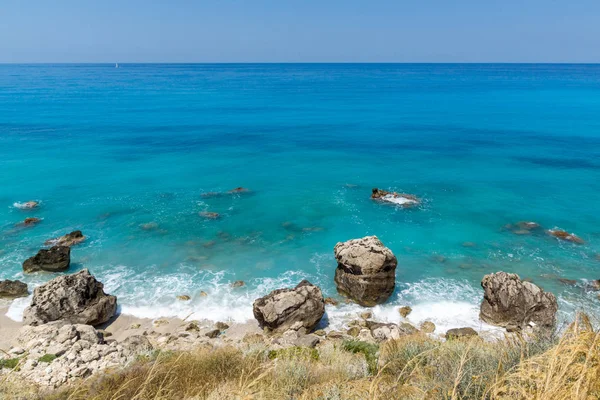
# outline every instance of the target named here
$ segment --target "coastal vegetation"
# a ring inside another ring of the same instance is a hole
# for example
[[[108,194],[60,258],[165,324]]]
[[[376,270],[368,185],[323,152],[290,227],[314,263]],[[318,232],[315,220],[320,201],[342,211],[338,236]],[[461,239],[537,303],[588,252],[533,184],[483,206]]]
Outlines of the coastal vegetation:
[[[526,338],[522,335],[507,335],[503,341],[487,342],[477,337],[440,341],[418,332],[379,344],[357,341],[332,341],[316,349],[291,348],[275,352],[259,345],[245,348],[224,347],[216,349],[201,348],[184,352],[152,352],[151,356],[140,358],[126,369],[95,375],[78,383],[53,392],[44,392],[11,380],[9,374],[3,377],[0,394],[6,398],[68,400],[167,399],[357,399],[542,399],[547,400],[578,399],[596,399],[600,397],[600,333],[585,315],[580,315],[558,336],[539,336]]]

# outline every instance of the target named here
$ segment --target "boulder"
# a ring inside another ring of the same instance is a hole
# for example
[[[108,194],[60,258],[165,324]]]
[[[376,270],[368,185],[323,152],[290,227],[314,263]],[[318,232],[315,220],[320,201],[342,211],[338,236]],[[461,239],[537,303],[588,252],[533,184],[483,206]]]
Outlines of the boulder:
[[[17,280],[13,281],[9,280],[0,281],[0,298],[13,298],[24,297],[28,296],[28,289],[27,284]]]
[[[391,250],[384,246],[376,236],[369,236],[363,238],[337,243],[334,249],[334,253],[338,264],[335,274],[335,281],[338,291],[363,306],[373,306],[385,302],[391,295],[395,286],[395,271],[397,264],[397,260]]]
[[[536,326],[546,328],[554,327],[558,307],[556,298],[553,293],[546,292],[531,282],[522,281],[517,274],[509,274],[504,271],[484,276],[481,285],[484,290],[484,297],[480,309],[480,318],[490,324],[513,329],[522,329],[532,323]]]
[[[54,321],[63,320],[69,323],[78,324],[99,325],[109,320],[116,313],[117,300],[115,296],[105,294],[103,290],[103,284],[96,279],[85,269],[73,274],[58,277],[34,289],[32,304],[24,310],[23,319],[25,325],[39,325]]]
[[[77,244],[85,240],[86,238],[79,229],[77,230],[57,238],[50,239],[45,242],[45,245],[49,245],[54,246],[56,245],[61,246],[65,246],[69,247]]]
[[[432,333],[435,331],[436,327],[434,323],[430,321],[425,321],[421,323],[419,327],[420,331],[424,333]]]
[[[465,328],[457,328],[451,329],[447,331],[445,336],[446,340],[451,340],[469,338],[478,336],[477,332],[472,328],[468,327],[463,327]]]
[[[371,198],[377,200],[398,205],[405,207],[411,207],[420,204],[420,199],[413,195],[404,193],[390,192],[376,188],[373,188]]]
[[[23,262],[23,268],[24,272],[28,273],[40,271],[59,272],[67,270],[70,264],[70,248],[67,246],[59,246],[54,246],[49,249],[42,249],[34,256],[28,259]]]
[[[418,331],[415,327],[407,323],[403,323],[398,325],[391,323],[380,323],[371,321],[367,321],[367,327],[370,331],[372,335],[375,340],[380,342],[393,339],[397,339],[403,336],[414,334]]]
[[[266,327],[271,330],[283,332],[289,329],[299,330],[303,328],[307,331],[311,331],[318,323],[324,314],[325,309],[324,304],[324,299],[320,288],[312,284],[305,279],[292,289],[287,288],[276,290],[263,297],[256,300],[253,305],[253,312],[261,327]]]
[[[399,308],[399,314],[404,318],[405,318],[412,312],[412,308],[408,306],[403,306]]]

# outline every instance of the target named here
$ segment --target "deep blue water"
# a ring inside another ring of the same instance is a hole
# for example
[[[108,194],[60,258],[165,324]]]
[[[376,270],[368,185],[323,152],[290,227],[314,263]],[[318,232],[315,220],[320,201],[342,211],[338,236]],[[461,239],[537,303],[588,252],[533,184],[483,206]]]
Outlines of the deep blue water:
[[[600,129],[600,65],[425,65],[395,64],[127,65],[0,65],[0,279],[19,278],[36,285],[53,277],[48,274],[22,276],[21,262],[38,251],[46,239],[80,228],[90,240],[72,249],[73,271],[86,267],[105,282],[107,291],[117,294],[123,312],[144,316],[173,315],[242,320],[251,317],[251,300],[283,285],[294,285],[303,277],[321,285],[326,295],[335,296],[333,248],[336,242],[375,234],[398,256],[396,295],[375,313],[397,321],[397,305],[412,305],[414,323],[430,317],[441,326],[477,325],[477,306],[483,294],[478,284],[484,274],[501,270],[516,272],[558,295],[563,320],[579,308],[600,316],[598,294],[584,289],[585,281],[600,278]],[[504,225],[524,220],[535,221],[547,228],[559,227],[582,237],[587,244],[577,245],[543,235],[520,236],[501,229]],[[369,198],[372,187],[408,192],[425,200],[419,208],[405,209],[375,203]],[[203,198],[202,193],[226,191],[239,186],[253,190],[249,194]],[[357,310],[356,305],[327,309],[332,321]],[[16,229],[14,225],[30,215],[44,219],[35,227]],[[12,204],[32,200],[42,201],[37,211],[22,211]],[[197,214],[203,210],[221,213],[220,220],[207,220]],[[559,283],[558,277],[578,280],[575,287]],[[244,288],[230,289],[229,282],[245,280]],[[15,316],[26,301],[14,302],[11,313]],[[191,295],[191,303],[175,300],[178,294]]]

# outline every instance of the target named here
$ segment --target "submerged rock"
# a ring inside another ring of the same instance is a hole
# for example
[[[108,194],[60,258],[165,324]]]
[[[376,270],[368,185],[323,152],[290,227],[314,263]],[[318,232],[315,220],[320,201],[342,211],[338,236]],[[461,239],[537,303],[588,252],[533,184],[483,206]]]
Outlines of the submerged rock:
[[[67,246],[69,247],[77,244],[83,242],[86,238],[79,229],[63,236],[56,238],[47,240],[44,245],[52,245]]]
[[[503,272],[485,275],[480,285],[484,290],[484,298],[480,307],[480,318],[489,324],[512,329],[523,329],[532,323],[539,327],[552,328],[556,321],[556,315],[558,307],[556,297],[551,293],[545,292],[533,283],[522,281],[517,274],[511,274]]]
[[[49,249],[42,249],[34,256],[28,259],[23,262],[23,268],[24,272],[28,273],[40,271],[59,272],[67,270],[70,264],[70,248],[67,246],[62,246],[54,246]]]
[[[98,325],[107,321],[115,314],[117,306],[117,300],[115,296],[105,294],[103,290],[103,284],[96,279],[85,269],[73,274],[57,277],[35,289],[31,305],[25,309],[23,316],[24,325],[41,325],[52,321],[63,320],[70,323],[79,324]]]
[[[548,230],[547,233],[552,236],[557,238],[563,240],[578,244],[583,244],[585,243],[583,239],[572,233],[569,233],[563,230],[557,229],[559,228],[553,228],[555,229]]]
[[[389,248],[385,247],[376,236],[370,236],[360,239],[356,239],[338,243],[334,248],[334,253],[338,264],[335,274],[335,281],[338,291],[364,306],[372,306],[385,302],[391,295],[395,286],[395,271],[397,264],[397,259]]]
[[[377,200],[394,204],[399,205],[403,207],[411,207],[417,205],[421,202],[419,198],[413,195],[404,193],[390,192],[376,188],[373,188],[371,198]]]
[[[249,189],[242,187],[238,187],[233,189],[232,189],[227,192],[227,193],[232,194],[249,193],[250,191]]]
[[[290,329],[297,330],[303,328],[307,331],[311,331],[318,323],[324,314],[325,308],[324,299],[320,288],[312,284],[305,279],[292,289],[287,288],[276,290],[263,297],[256,300],[253,305],[253,311],[254,315],[261,327],[265,327],[271,330],[283,332]]]
[[[23,221],[15,225],[18,227],[25,227],[34,226],[41,222],[42,221],[40,218],[31,217],[27,218]]]
[[[27,284],[17,280],[14,281],[10,280],[0,281],[0,298],[12,298],[25,297],[29,295]]]
[[[218,219],[220,218],[220,214],[216,212],[212,212],[204,211],[203,212],[199,212],[199,215],[204,218],[209,219],[214,219],[212,220]]]
[[[237,288],[245,286],[245,282],[241,280],[240,280],[233,282],[231,285],[232,288]]]

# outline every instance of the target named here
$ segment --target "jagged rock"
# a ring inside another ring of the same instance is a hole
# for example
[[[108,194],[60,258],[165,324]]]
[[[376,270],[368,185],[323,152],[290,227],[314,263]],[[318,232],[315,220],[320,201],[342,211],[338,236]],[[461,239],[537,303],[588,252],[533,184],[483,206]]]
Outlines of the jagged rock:
[[[337,243],[334,249],[334,253],[338,263],[335,275],[335,281],[337,288],[340,293],[349,297],[360,305],[371,306],[385,302],[391,295],[395,286],[395,271],[397,264],[397,260],[391,250],[384,246],[376,236],[369,236],[363,238]]]
[[[98,325],[107,321],[116,313],[117,301],[115,296],[105,294],[103,290],[103,284],[95,279],[86,268],[74,274],[57,277],[47,283],[35,288],[31,305],[25,309],[23,316],[25,325],[38,325],[47,323],[52,321],[63,320],[67,322],[78,324]]]
[[[253,305],[253,312],[261,327],[266,327],[271,330],[284,331],[291,329],[297,330],[303,328],[310,332],[318,323],[324,314],[324,299],[321,290],[306,280],[302,280],[294,289],[278,289],[263,297],[256,300]]]
[[[400,307],[399,310],[398,309],[400,315],[404,318],[405,318],[412,312],[412,308],[408,306],[402,306],[404,307]]]
[[[517,274],[511,274],[503,272],[485,275],[480,285],[484,288],[484,297],[480,309],[480,318],[490,324],[503,327],[523,329],[531,323],[539,327],[550,328],[554,326],[558,307],[556,297],[551,293],[545,292],[533,283],[522,281]]]
[[[57,238],[50,239],[45,242],[45,245],[58,246],[65,246],[69,247],[77,244],[83,242],[86,238],[79,229],[77,230]]]
[[[67,270],[70,265],[70,248],[66,246],[54,246],[49,249],[42,249],[34,256],[28,259],[23,262],[23,268],[24,272],[28,273],[40,271],[59,272]]]
[[[450,340],[468,338],[475,336],[478,336],[477,332],[473,329],[469,327],[464,327],[466,328],[457,328],[451,329],[447,331],[445,336],[446,340]]]
[[[245,282],[241,280],[240,280],[233,282],[231,285],[232,288],[237,288],[245,286]]]
[[[181,301],[187,301],[191,300],[191,297],[188,295],[180,295],[176,296],[177,299]]]
[[[373,188],[371,198],[377,200],[394,204],[399,205],[403,207],[411,207],[420,204],[420,199],[413,195],[404,193],[390,192],[376,188]]]
[[[0,298],[12,298],[25,297],[29,295],[27,284],[17,280],[13,281],[9,280],[0,281]]]

